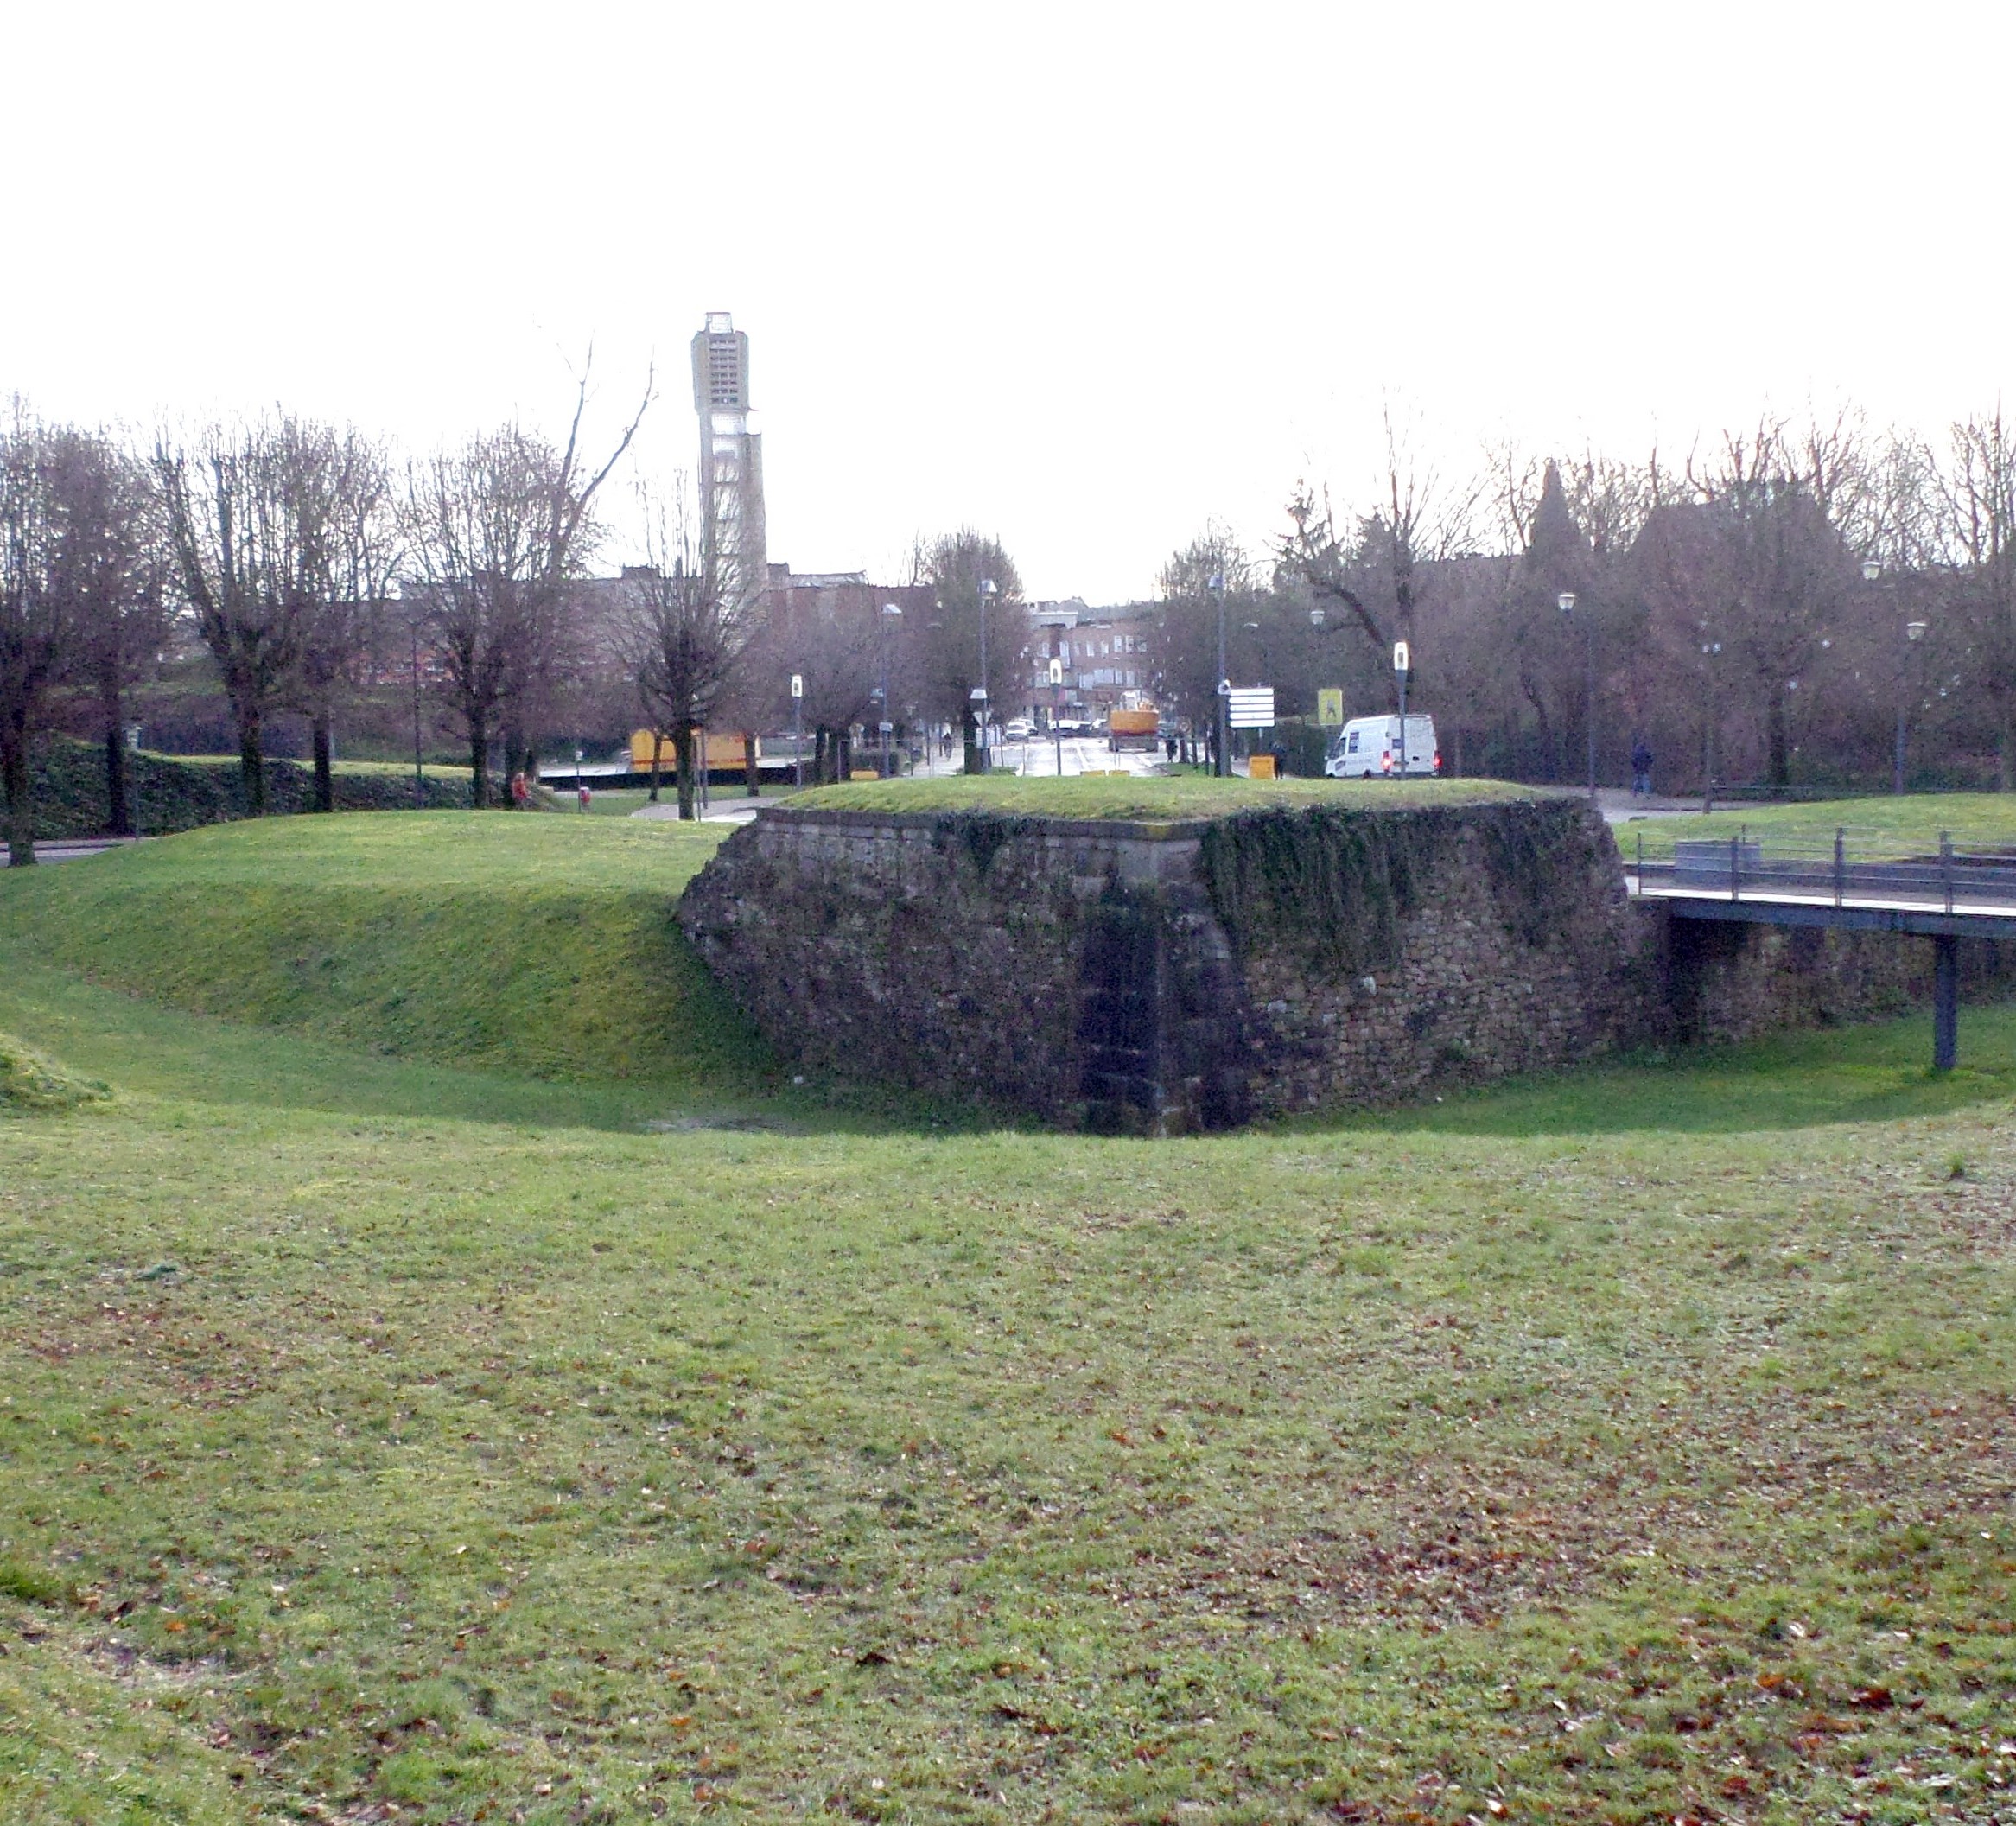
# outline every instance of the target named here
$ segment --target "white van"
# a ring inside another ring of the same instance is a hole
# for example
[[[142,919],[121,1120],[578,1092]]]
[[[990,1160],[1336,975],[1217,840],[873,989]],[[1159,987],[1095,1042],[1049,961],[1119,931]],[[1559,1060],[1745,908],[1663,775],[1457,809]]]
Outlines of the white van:
[[[1332,743],[1324,772],[1332,778],[1395,777],[1401,775],[1439,775],[1441,763],[1432,716],[1409,714],[1406,718],[1405,759],[1397,753],[1401,718],[1392,716],[1354,719],[1345,723]]]

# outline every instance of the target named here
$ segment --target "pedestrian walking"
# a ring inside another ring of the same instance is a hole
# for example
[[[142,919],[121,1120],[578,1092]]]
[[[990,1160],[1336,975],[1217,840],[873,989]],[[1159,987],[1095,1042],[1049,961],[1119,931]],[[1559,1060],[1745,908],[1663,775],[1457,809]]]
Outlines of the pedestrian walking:
[[[511,794],[514,808],[522,811],[527,809],[530,800],[530,790],[526,776],[523,769],[513,773],[510,784]]]
[[[1654,763],[1653,753],[1641,736],[1634,744],[1631,758],[1633,778],[1633,797],[1650,797],[1652,793],[1651,774]]]
[[[577,786],[577,795],[579,810],[582,812],[587,812],[591,809],[592,797],[592,789],[584,779]]]

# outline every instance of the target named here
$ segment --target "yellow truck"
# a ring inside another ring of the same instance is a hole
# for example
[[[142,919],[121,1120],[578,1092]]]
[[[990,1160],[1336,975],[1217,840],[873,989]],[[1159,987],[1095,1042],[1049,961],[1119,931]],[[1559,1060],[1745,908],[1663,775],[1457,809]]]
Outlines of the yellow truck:
[[[1160,742],[1159,714],[1154,709],[1116,709],[1109,713],[1108,729],[1110,751],[1116,753],[1128,747],[1154,749]]]
[[[721,733],[708,731],[704,735],[703,764],[707,772],[737,770],[746,766],[745,736],[741,732]],[[649,773],[652,760],[653,735],[649,729],[633,730],[630,744],[633,769],[639,773]],[[677,774],[677,744],[669,735],[658,739],[658,766],[661,774]],[[760,745],[759,741],[757,757],[760,760]]]

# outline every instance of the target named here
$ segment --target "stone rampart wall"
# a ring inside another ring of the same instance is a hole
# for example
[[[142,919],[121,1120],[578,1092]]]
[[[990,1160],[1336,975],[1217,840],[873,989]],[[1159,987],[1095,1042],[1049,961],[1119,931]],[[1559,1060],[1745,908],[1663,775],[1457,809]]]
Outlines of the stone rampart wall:
[[[1665,996],[1676,1040],[1691,1044],[1740,1041],[1788,1029],[1837,1025],[1898,1015],[1932,999],[1933,940],[1886,932],[1668,919],[1663,907],[1646,908],[1663,955]],[[2016,945],[1966,938],[1958,945],[1962,995],[1973,999],[2001,998],[2016,992]]]
[[[1405,1098],[1428,1086],[1568,1062],[1643,1036],[1649,951],[1627,907],[1609,834],[1578,801],[1551,798],[1445,808],[1268,811],[1205,824],[1084,823],[983,813],[887,815],[778,809],[735,835],[687,893],[680,918],[697,948],[783,1053],[810,1071],[976,1096],[1066,1125],[1156,1132],[1225,1127],[1257,1115]]]
[[[1930,942],[1879,933],[1796,931],[1670,919],[1663,907],[1631,905],[1611,833],[1580,798],[1542,795],[1471,805],[1281,809],[1199,824],[1084,823],[982,812],[894,815],[777,809],[734,835],[686,893],[679,916],[691,940],[782,1054],[811,1072],[980,1098],[1065,1126],[1153,1134],[1224,1128],[1251,1117],[1415,1098],[1437,1088],[1571,1063],[1631,1046],[1726,1040],[1890,1014],[1930,996]],[[1976,995],[2016,990],[2016,946],[1962,944],[1963,983]]]

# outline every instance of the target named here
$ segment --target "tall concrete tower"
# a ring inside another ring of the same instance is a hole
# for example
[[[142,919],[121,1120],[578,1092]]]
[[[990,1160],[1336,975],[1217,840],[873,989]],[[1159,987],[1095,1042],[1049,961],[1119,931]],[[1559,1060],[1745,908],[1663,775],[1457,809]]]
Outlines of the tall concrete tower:
[[[695,404],[700,428],[699,507],[703,519],[703,555],[715,565],[737,607],[754,606],[767,581],[766,547],[760,435],[749,431],[748,338],[734,329],[729,312],[709,312],[704,328],[693,338],[691,347]]]

